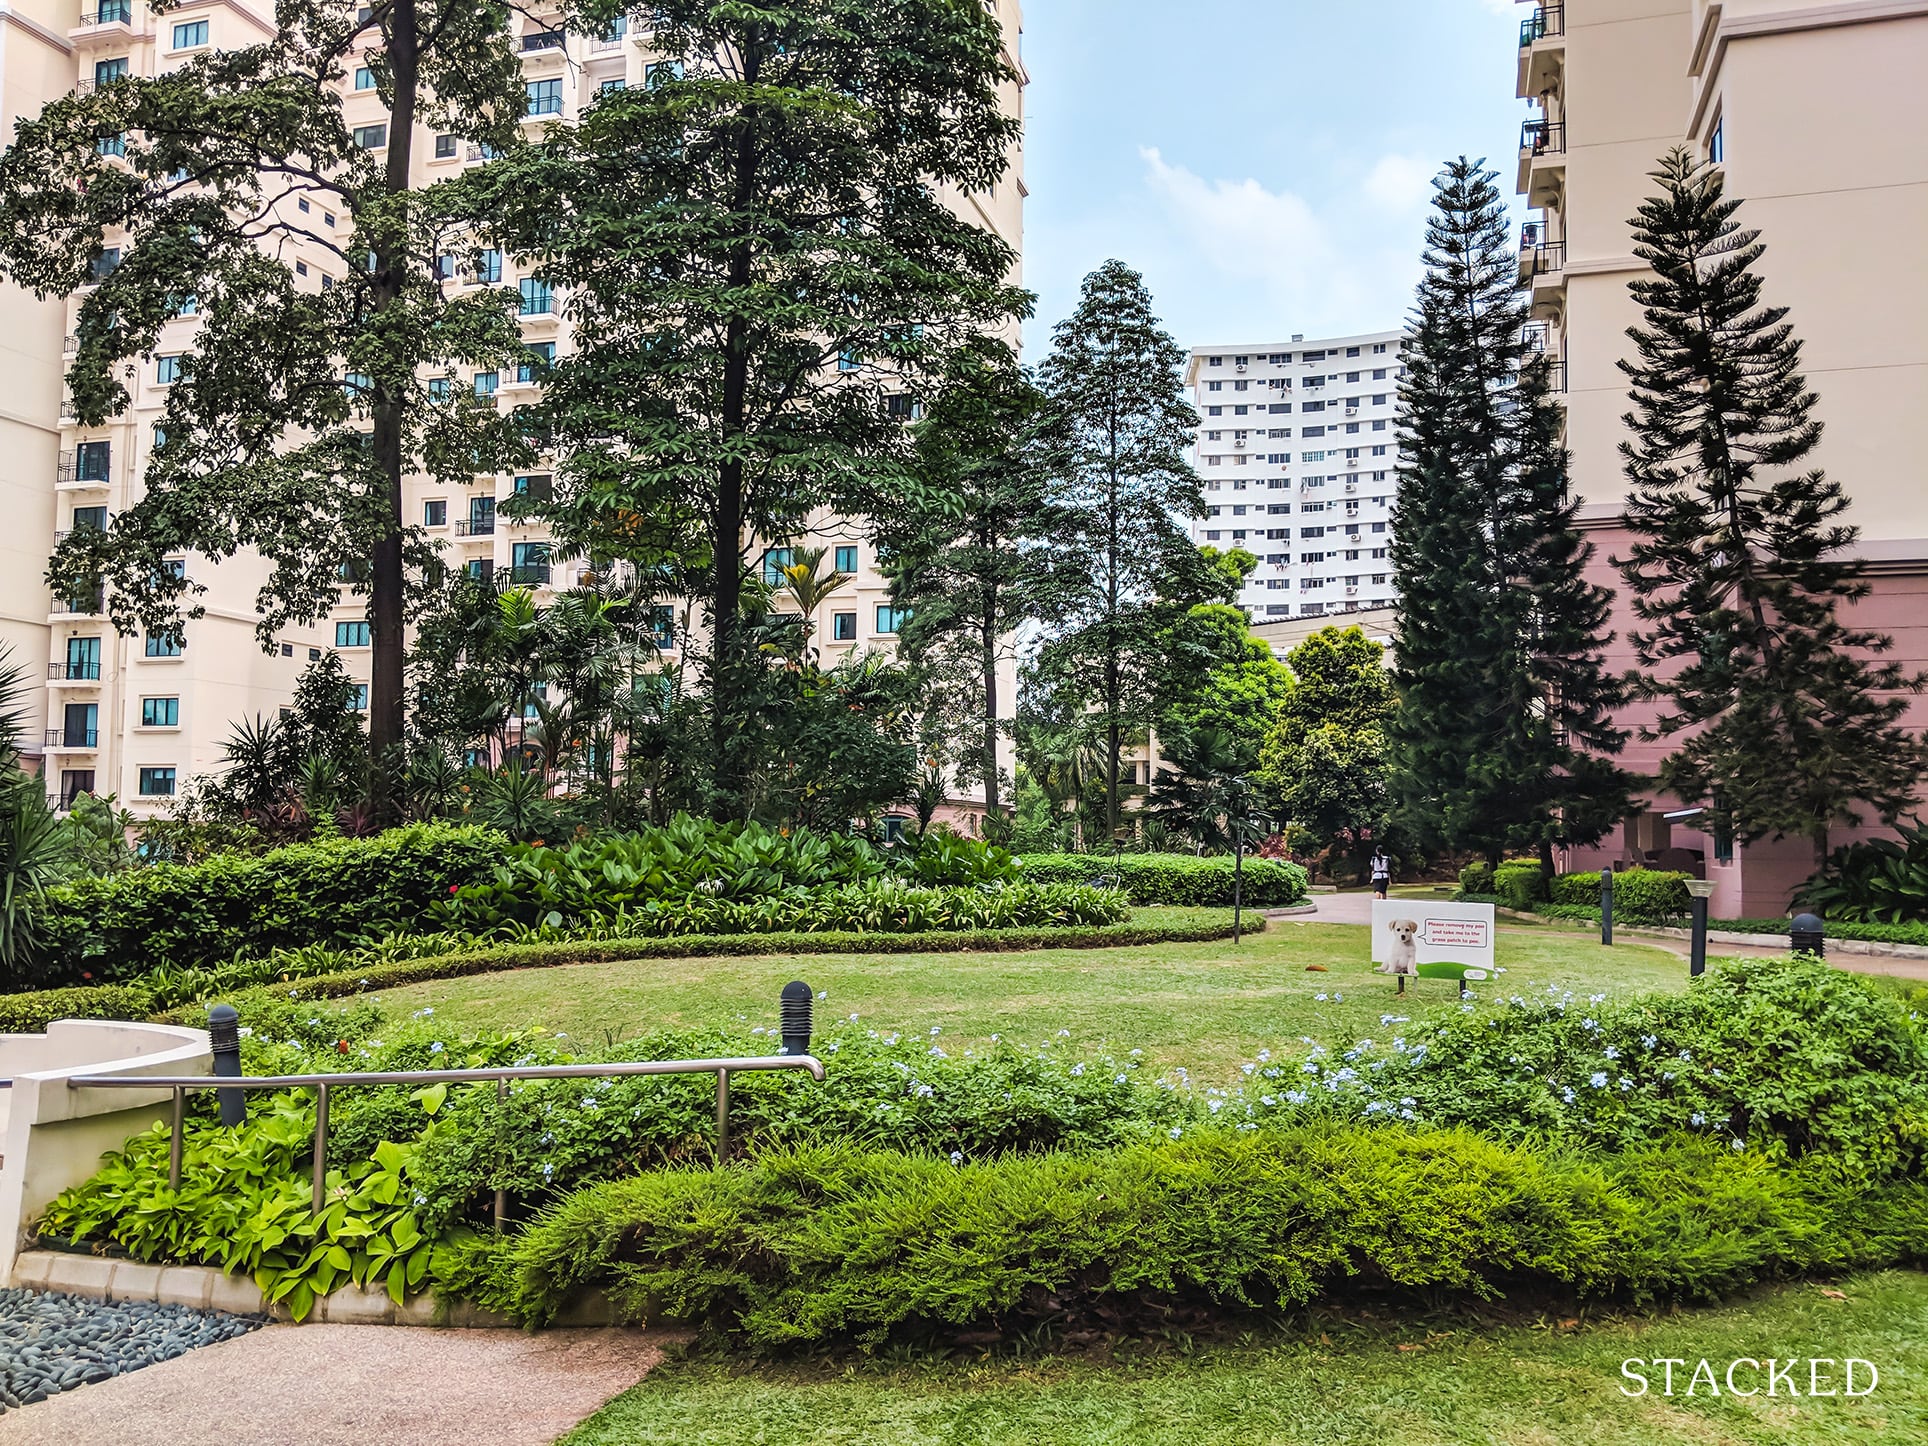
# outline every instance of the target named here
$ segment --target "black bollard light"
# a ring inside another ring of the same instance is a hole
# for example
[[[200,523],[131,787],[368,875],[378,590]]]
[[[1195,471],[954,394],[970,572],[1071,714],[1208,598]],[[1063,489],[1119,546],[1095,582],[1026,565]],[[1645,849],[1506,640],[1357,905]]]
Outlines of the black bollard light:
[[[208,1011],[208,1027],[214,1076],[238,1079],[242,1075],[238,1018],[238,1012],[228,1004],[215,1004]],[[217,1091],[221,1125],[230,1128],[238,1127],[246,1121],[245,1092],[239,1089],[223,1089]]]
[[[1709,901],[1716,887],[1712,881],[1689,879],[1684,882],[1690,896],[1691,926],[1690,963],[1690,977],[1699,977],[1705,973],[1707,956]]]
[[[793,981],[782,988],[780,999],[780,1026],[783,1054],[790,1056],[809,1055],[812,1031],[814,993],[809,985],[801,981]]]
[[[1792,920],[1790,931],[1790,947],[1794,952],[1810,954],[1816,957],[1825,957],[1825,940],[1824,924],[1821,918],[1811,913],[1803,913]]]
[[[1610,860],[1601,870],[1601,937],[1602,945],[1613,945],[1613,867]]]

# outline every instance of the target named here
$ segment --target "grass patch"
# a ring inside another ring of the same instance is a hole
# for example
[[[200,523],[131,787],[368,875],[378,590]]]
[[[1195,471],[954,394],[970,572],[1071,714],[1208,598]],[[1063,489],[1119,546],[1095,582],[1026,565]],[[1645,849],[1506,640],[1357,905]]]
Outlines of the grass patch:
[[[1235,946],[1228,940],[1121,948],[1036,950],[1016,953],[783,955],[595,963],[423,983],[380,992],[385,1008],[403,1014],[431,1006],[451,1032],[542,1026],[586,1039],[624,1038],[656,1028],[709,1027],[721,1021],[772,1022],[779,988],[796,977],[829,994],[818,1012],[847,1018],[854,1013],[881,1030],[942,1030],[948,1048],[987,1042],[992,1034],[1028,1045],[1068,1030],[1079,1048],[1143,1049],[1147,1062],[1218,1082],[1262,1051],[1303,1054],[1300,1037],[1346,1042],[1382,1031],[1381,1016],[1458,1009],[1452,984],[1419,980],[1401,1002],[1390,979],[1372,972],[1364,928],[1284,920]],[[1507,932],[1499,936],[1500,994],[1533,995],[1551,986],[1613,997],[1686,987],[1686,962],[1667,950],[1628,944],[1609,949],[1563,936]],[[1135,909],[1132,923],[1182,925],[1225,915],[1228,910]]]
[[[825,1446],[1323,1446],[1681,1446],[1816,1446],[1841,1441],[1928,1441],[1928,1274],[1895,1271],[1850,1278],[1835,1288],[1801,1282],[1718,1308],[1629,1317],[1596,1308],[1564,1320],[1414,1316],[1391,1322],[1364,1316],[1306,1315],[1269,1340],[1194,1348],[1183,1340],[1126,1356],[1093,1341],[1081,1356],[1046,1355],[1035,1359],[886,1363],[848,1361],[785,1368],[682,1359],[665,1364],[563,1440],[560,1446],[718,1446],[805,1441]],[[1784,1359],[1810,1357],[1867,1358],[1881,1371],[1881,1386],[1867,1399],[1711,1398],[1678,1394],[1623,1397],[1621,1363],[1631,1357],[1726,1361],[1771,1355]]]

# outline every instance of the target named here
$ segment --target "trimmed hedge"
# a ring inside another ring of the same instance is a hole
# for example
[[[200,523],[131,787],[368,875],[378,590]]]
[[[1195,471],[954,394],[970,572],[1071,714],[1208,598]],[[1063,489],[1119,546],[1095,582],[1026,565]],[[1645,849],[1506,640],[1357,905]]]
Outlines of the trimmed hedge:
[[[1659,870],[1631,869],[1614,873],[1614,904],[1616,920],[1628,923],[1666,923],[1685,916],[1690,912],[1690,896],[1686,887],[1687,874]],[[1599,908],[1601,899],[1601,875],[1599,871],[1562,874],[1555,878],[1548,898],[1553,904]]]
[[[1230,937],[1234,928],[1229,915],[1220,921],[1178,924],[1128,922],[1103,926],[936,932],[920,934],[800,933],[656,938],[597,942],[517,943],[480,947],[475,951],[355,968],[246,990],[226,998],[244,1013],[250,1000],[335,999],[383,988],[513,970],[669,958],[743,957],[776,955],[1007,952],[1045,949],[1120,948],[1165,943],[1210,942]],[[159,1015],[162,1022],[201,1023],[205,1008],[196,1004]],[[1261,932],[1265,920],[1255,916],[1244,921],[1244,933]]]
[[[1539,862],[1514,862],[1502,863],[1493,875],[1493,890],[1501,899],[1506,907],[1521,911],[1528,911],[1548,897],[1548,887]]]
[[[140,1020],[153,1011],[152,997],[139,987],[115,986],[82,986],[0,996],[0,1034],[43,1034],[50,1023],[60,1020]]]
[[[1168,854],[1062,854],[1025,856],[1017,861],[1025,881],[1089,884],[1101,879],[1115,879],[1134,905],[1229,907],[1233,904],[1234,859]],[[1246,858],[1242,869],[1241,898],[1246,907],[1285,907],[1305,902],[1310,892],[1306,869],[1288,861]]]
[[[662,1171],[577,1192],[513,1242],[478,1246],[456,1287],[532,1324],[553,1320],[580,1291],[605,1291],[621,1321],[683,1320],[767,1349],[853,1339],[867,1346],[969,1326],[1018,1334],[1043,1321],[1156,1322],[1169,1307],[1278,1310],[1363,1294],[1444,1292],[1485,1299],[1516,1291],[1653,1299],[1707,1297],[1773,1276],[1907,1264],[1928,1254],[1928,1187],[1918,1180],[1858,1191],[1827,1168],[1786,1167],[1706,1141],[1683,1139],[1608,1157],[1508,1146],[1465,1131],[1346,1127],[1236,1133],[1221,1131],[1095,1153],[1010,1156],[978,1162],[833,1147],[761,1156],[746,1166]]]
[[[1928,947],[1928,923],[1912,922],[1893,924],[1859,923],[1830,919],[1825,922],[1825,935],[1830,938]],[[1713,921],[1710,926],[1715,930],[1786,937],[1791,929],[1791,917],[1769,919],[1757,918]]]
[[[83,880],[51,889],[33,907],[34,945],[22,982],[41,986],[122,981],[156,966],[204,966],[246,952],[365,937],[414,926],[454,888],[485,876],[508,846],[504,837],[483,828],[424,823],[366,839],[340,839],[294,846],[255,856],[224,854],[190,866],[159,864],[107,878]]]

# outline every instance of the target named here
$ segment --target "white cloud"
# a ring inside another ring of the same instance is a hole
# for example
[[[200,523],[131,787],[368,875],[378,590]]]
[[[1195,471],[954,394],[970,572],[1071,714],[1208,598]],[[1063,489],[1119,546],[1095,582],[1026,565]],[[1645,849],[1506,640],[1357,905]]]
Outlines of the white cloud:
[[[1167,160],[1156,148],[1140,148],[1149,209],[1162,243],[1146,258],[1148,279],[1186,344],[1390,329],[1403,323],[1418,276],[1424,217],[1438,163],[1389,153],[1315,203],[1291,189],[1271,189],[1255,178],[1208,178]]]

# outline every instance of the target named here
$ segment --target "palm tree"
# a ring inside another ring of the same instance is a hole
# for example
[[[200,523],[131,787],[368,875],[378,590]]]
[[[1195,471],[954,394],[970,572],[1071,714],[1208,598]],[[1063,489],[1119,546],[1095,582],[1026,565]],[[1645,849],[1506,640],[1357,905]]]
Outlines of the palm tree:
[[[801,614],[806,649],[814,631],[816,614],[825,601],[851,583],[851,575],[833,569],[826,574],[819,571],[828,552],[826,547],[799,547],[792,550],[792,562],[779,570],[778,592],[794,603]]]

